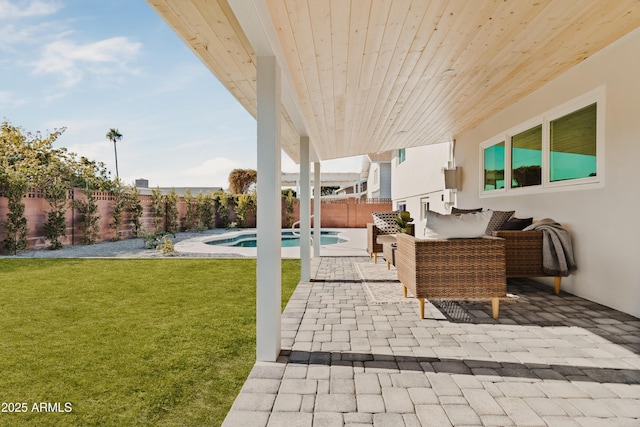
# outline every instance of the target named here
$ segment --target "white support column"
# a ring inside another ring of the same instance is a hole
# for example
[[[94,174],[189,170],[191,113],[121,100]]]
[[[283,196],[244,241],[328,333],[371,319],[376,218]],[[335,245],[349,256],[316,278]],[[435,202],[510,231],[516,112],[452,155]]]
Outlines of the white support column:
[[[299,186],[300,208],[300,232],[301,236],[300,243],[301,273],[301,282],[310,282],[310,260],[311,256],[310,239],[310,218],[311,214],[310,207],[310,169],[309,146],[309,137],[300,137],[300,177]]]
[[[320,162],[315,162],[314,165],[314,236],[320,236],[321,232],[321,190],[320,167],[321,166]],[[313,241],[314,253],[314,257],[320,257],[320,239],[316,237]]]
[[[281,190],[280,102],[280,68],[274,56],[258,56],[257,61],[257,272],[257,320],[256,356],[258,361],[275,361],[279,355],[281,346]]]

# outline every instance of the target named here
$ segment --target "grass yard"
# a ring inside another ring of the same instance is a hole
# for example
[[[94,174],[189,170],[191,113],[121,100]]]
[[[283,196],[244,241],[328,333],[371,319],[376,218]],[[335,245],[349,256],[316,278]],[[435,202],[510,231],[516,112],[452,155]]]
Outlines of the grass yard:
[[[0,397],[1,402],[0,425],[23,426],[43,425],[70,426],[88,425],[115,426],[151,425],[156,426],[220,426],[255,361],[255,259],[74,259],[70,260],[2,259],[0,263]],[[283,260],[283,308],[299,281],[300,260]]]

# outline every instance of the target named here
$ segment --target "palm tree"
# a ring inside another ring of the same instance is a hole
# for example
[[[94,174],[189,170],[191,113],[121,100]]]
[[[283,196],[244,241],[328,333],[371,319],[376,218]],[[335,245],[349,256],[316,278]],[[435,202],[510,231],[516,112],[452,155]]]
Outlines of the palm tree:
[[[121,140],[122,139],[122,135],[123,134],[119,133],[118,129],[113,128],[112,127],[106,135],[106,138],[111,141],[113,141],[114,147],[115,158],[116,178],[119,178],[117,154],[116,142]]]

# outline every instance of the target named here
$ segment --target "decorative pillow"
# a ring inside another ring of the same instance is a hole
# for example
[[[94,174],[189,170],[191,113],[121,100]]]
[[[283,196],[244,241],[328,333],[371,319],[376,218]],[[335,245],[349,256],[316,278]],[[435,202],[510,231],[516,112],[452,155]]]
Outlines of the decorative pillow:
[[[388,211],[386,212],[373,212],[372,214],[375,225],[379,228],[382,233],[395,233],[399,232],[399,228],[396,221],[396,217],[399,215],[399,211]]]
[[[500,230],[522,230],[529,226],[533,223],[533,218],[526,218],[522,219],[513,217],[506,222],[500,228]]]
[[[491,218],[489,222],[486,231],[486,235],[491,236],[493,232],[499,229],[506,222],[512,217],[515,211],[493,211],[489,210],[492,214]]]
[[[471,214],[459,215],[444,215],[431,211],[427,211],[427,223],[425,233],[427,238],[443,239],[456,238],[478,238],[484,236],[488,225],[492,215],[492,211],[480,212]]]
[[[452,214],[461,214],[474,213],[481,212],[482,210],[482,208],[472,209],[461,209],[454,207],[452,207],[451,215]]]

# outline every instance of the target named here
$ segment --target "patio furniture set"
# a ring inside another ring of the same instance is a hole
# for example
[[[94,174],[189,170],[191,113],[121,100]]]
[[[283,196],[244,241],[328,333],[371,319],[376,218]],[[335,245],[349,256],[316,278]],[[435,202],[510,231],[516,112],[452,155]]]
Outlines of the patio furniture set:
[[[426,239],[415,239],[413,228],[409,234],[398,233],[390,219],[398,212],[373,213],[374,223],[368,224],[368,251],[372,259],[377,263],[377,253],[382,252],[388,267],[395,266],[406,298],[408,290],[418,300],[420,318],[424,318],[424,299],[491,299],[493,318],[498,319],[500,298],[506,296],[506,278],[515,278],[551,276],[555,278],[555,293],[559,295],[562,276],[566,276],[575,269],[569,234],[559,224],[547,219],[534,223],[532,218],[524,219],[513,218],[514,211],[484,211],[480,209],[464,210],[454,208],[451,215],[443,215],[433,212],[427,212]],[[564,247],[552,247],[554,239],[545,234],[551,234],[561,232],[560,238],[566,239]]]

